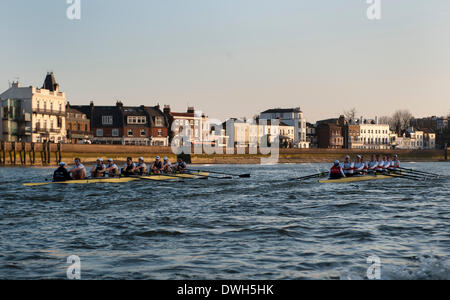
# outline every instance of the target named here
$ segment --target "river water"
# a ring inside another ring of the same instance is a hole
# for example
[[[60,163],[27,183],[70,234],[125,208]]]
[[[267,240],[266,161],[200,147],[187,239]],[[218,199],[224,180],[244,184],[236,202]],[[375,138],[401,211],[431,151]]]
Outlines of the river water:
[[[320,184],[315,180],[302,182],[289,180],[294,177],[311,174],[327,168],[328,164],[292,164],[286,165],[202,166],[198,168],[237,173],[252,173],[251,179],[229,179],[187,180],[180,182],[135,182],[119,184],[70,185],[52,185],[24,189],[22,183],[43,181],[53,170],[42,168],[0,168],[0,279],[65,279],[69,256],[76,255],[80,258],[82,279],[311,279],[365,279],[369,266],[368,257],[375,256],[380,259],[382,279],[450,279],[450,178],[416,180],[396,179],[344,184]],[[416,163],[403,166],[450,175],[449,163]]]

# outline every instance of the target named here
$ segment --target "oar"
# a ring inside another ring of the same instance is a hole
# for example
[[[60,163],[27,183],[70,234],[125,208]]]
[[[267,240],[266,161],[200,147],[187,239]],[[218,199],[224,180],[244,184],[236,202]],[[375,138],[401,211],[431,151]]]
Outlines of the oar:
[[[301,177],[292,179],[295,180],[303,180],[310,179],[314,178],[321,177],[325,176],[329,174],[329,172],[323,172],[321,173],[315,174]]]
[[[427,172],[415,170],[413,169],[409,169],[400,167],[397,169],[399,169],[411,172],[411,173],[415,173],[423,175],[429,175],[438,177],[442,175]]]
[[[200,175],[195,173],[189,172],[186,174],[190,174],[194,175],[199,176],[206,179],[208,178],[221,179],[233,179],[233,177],[231,176],[225,176],[221,177],[208,175]]]
[[[251,174],[233,174],[221,172],[214,171],[200,170],[189,169],[188,171],[199,172],[205,172],[209,173],[225,175],[238,177],[243,178],[250,178],[251,176]]]
[[[397,174],[397,175],[386,173],[377,173],[376,175],[386,176],[391,177],[398,178],[402,178],[418,181],[420,181],[420,179],[416,177],[411,176],[402,174]]]

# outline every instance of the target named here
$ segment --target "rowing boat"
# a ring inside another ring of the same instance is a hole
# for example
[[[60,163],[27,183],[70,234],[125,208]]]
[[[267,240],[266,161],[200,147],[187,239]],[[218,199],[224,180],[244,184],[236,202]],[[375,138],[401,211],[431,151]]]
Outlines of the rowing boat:
[[[74,180],[58,182],[51,182],[51,181],[39,183],[25,183],[24,186],[31,187],[37,186],[41,186],[53,184],[85,184],[108,183],[125,183],[140,180],[167,181],[183,179],[183,178],[188,179],[208,178],[209,173],[203,172],[199,172],[194,174],[179,174],[161,175],[139,176],[128,177],[108,178],[96,178],[80,180]]]
[[[329,179],[319,180],[319,183],[345,183],[354,182],[369,181],[374,180],[391,179],[397,177],[402,177],[402,175],[400,174],[391,174],[389,175],[365,175],[361,176],[361,175],[336,179]]]
[[[98,178],[79,180],[74,180],[58,182],[51,182],[51,181],[39,183],[25,183],[24,186],[30,187],[47,185],[52,184],[85,184],[106,183],[122,183],[134,181],[139,180],[139,178],[123,177],[119,177],[121,178]]]

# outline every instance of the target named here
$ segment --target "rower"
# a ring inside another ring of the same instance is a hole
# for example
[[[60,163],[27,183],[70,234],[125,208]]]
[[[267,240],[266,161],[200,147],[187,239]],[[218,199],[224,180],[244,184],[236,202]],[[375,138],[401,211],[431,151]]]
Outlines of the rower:
[[[108,173],[108,177],[118,177],[119,175],[119,169],[117,165],[115,164],[113,159],[111,158],[109,159],[108,160],[108,165],[106,167],[106,172]]]
[[[350,177],[354,175],[354,164],[351,160],[349,155],[348,154],[345,158],[345,160],[342,167],[343,167],[343,170],[346,176],[346,177]]]
[[[386,174],[388,172],[391,171],[391,167],[392,161],[390,155],[386,155],[388,156],[385,156],[385,159],[383,169]]]
[[[362,175],[366,172],[364,172],[366,164],[364,163],[361,155],[357,155],[356,158],[356,162],[354,164],[354,174],[358,175]]]
[[[142,157],[140,157],[137,164],[135,169],[134,172],[141,176],[145,174],[146,174],[147,170],[147,166],[144,161],[144,158]]]
[[[373,156],[372,154],[371,159],[367,164],[368,169],[368,173],[375,173],[378,166],[378,163],[374,154]]]
[[[179,157],[177,162],[175,166],[175,170],[180,173],[184,173],[187,168],[187,164],[185,163],[181,157]]]
[[[382,173],[383,171],[384,162],[381,156],[379,155],[377,155],[377,165],[376,172]]]
[[[400,166],[400,162],[398,158],[398,156],[396,153],[393,157],[393,160],[391,162],[391,167],[390,167],[393,172],[394,170],[394,172],[399,170]]]
[[[61,182],[68,181],[72,179],[69,172],[68,172],[66,168],[66,164],[63,162],[62,161],[59,165],[58,169],[54,172],[53,178],[53,182]]]
[[[72,179],[79,180],[86,179],[87,175],[86,174],[86,170],[83,164],[81,163],[81,159],[79,158],[75,158],[75,163],[74,167],[68,172],[72,174]]]
[[[339,160],[336,160],[330,170],[330,174],[329,178],[332,179],[338,179],[346,177],[346,176],[343,169],[340,164]]]
[[[157,156],[151,166],[150,172],[154,174],[161,174],[163,168],[163,164],[160,158],[160,156]]]
[[[136,164],[133,162],[131,157],[128,157],[126,163],[122,169],[122,175],[127,176],[133,175],[134,172],[136,167]]]
[[[102,158],[98,158],[96,164],[94,166],[91,171],[91,177],[94,178],[103,177],[105,176],[106,168],[105,163],[104,165],[103,160]]]
[[[163,160],[163,172],[167,174],[167,173],[171,173],[172,171],[172,167],[171,163],[168,158],[169,157],[164,157]]]

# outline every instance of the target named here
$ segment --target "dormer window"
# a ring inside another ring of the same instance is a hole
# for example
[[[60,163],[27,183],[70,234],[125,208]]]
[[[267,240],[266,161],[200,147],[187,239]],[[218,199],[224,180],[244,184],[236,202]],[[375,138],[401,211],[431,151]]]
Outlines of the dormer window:
[[[136,124],[138,125],[142,124],[146,124],[146,117],[144,116],[129,116],[127,119],[127,123],[130,124]]]

